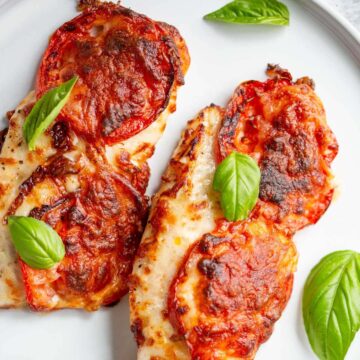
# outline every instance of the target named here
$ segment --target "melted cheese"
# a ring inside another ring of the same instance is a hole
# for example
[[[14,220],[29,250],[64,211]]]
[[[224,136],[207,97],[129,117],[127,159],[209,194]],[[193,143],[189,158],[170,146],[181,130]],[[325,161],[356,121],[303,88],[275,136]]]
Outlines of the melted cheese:
[[[32,91],[21,103],[10,120],[9,125],[9,129],[0,156],[0,217],[2,220],[0,226],[0,307],[16,307],[24,305],[25,297],[16,255],[12,245],[7,225],[4,222],[4,217],[8,210],[9,206],[17,196],[19,187],[33,172],[38,166],[45,162],[46,158],[55,153],[50,144],[50,139],[44,135],[39,139],[38,146],[41,150],[38,149],[30,154],[23,138],[22,127],[25,117],[23,109],[24,108],[35,101],[35,97]]]
[[[132,163],[137,166],[140,166],[148,160],[152,156],[156,142],[157,143],[165,129],[166,125],[166,121],[171,112],[171,108],[176,102],[176,93],[173,92],[170,102],[171,103],[158,118],[158,119],[147,128],[139,133],[117,144],[106,147],[106,158],[113,167],[117,166],[116,156],[122,151],[128,152],[131,158]]]
[[[214,146],[215,135],[221,120],[221,110],[216,107],[211,107],[204,110],[196,119],[191,122],[182,136],[182,140],[175,152],[158,194],[154,198],[149,222],[145,230],[133,271],[133,284],[130,294],[131,320],[139,342],[138,360],[147,360],[153,357],[157,359],[190,359],[186,344],[178,338],[166,314],[167,310],[167,295],[170,284],[188,248],[204,234],[214,230],[216,219],[222,215],[215,194],[212,189],[212,180],[215,169]],[[185,170],[182,177],[176,177],[176,166],[182,164]],[[193,141],[186,141],[193,133],[197,138]],[[172,192],[173,187],[177,187],[177,191]],[[175,159],[178,165],[173,165]]]

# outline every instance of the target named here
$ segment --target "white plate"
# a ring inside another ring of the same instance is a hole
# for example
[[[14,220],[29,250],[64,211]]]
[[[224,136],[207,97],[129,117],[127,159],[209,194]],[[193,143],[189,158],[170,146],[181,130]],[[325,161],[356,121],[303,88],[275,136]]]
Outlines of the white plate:
[[[290,69],[295,77],[307,75],[315,79],[318,93],[325,104],[329,123],[337,136],[340,146],[340,153],[334,164],[339,190],[337,198],[317,225],[310,227],[295,236],[300,256],[293,293],[289,305],[275,328],[273,336],[259,351],[257,360],[298,360],[315,359],[309,347],[302,323],[300,308],[301,294],[304,282],[310,270],[325,254],[338,249],[360,250],[360,237],[358,233],[360,189],[359,183],[360,127],[360,47],[359,36],[349,24],[318,1],[303,0],[309,12],[296,0],[285,1],[291,11],[291,26],[283,28],[264,26],[239,26],[205,22],[201,16],[224,4],[227,0],[123,0],[124,4],[155,19],[164,20],[178,27],[187,42],[191,53],[192,63],[186,79],[186,86],[181,89],[178,101],[178,111],[171,117],[165,134],[160,142],[152,162],[152,175],[149,191],[154,192],[172,151],[187,120],[194,116],[201,108],[212,102],[224,105],[238,83],[248,79],[265,79],[264,70],[268,62],[277,63]],[[130,360],[135,359],[135,346],[129,330],[127,297],[118,306],[89,314],[79,311],[61,311],[49,314],[37,314],[24,311],[0,311],[0,360]],[[0,7],[0,114],[14,108],[32,86],[36,69],[50,34],[61,24],[75,15],[74,0],[9,0]],[[360,359],[360,337],[354,341],[347,360]]]

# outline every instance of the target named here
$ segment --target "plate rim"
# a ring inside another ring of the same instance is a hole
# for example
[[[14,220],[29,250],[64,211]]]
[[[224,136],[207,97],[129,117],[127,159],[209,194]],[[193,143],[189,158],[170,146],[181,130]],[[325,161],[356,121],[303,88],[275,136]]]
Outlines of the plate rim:
[[[322,0],[300,0],[300,1],[304,8],[320,21],[327,29],[334,33],[338,40],[343,43],[353,56],[358,64],[360,66],[360,31],[336,9],[326,1]]]

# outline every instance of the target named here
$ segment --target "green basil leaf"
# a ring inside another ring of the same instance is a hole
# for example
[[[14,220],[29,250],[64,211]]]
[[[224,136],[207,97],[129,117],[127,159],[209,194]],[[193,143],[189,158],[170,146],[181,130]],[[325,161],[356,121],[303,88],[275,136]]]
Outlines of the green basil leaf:
[[[13,243],[17,252],[22,260],[31,267],[37,269],[47,269],[52,267],[57,263],[61,261],[65,255],[65,248],[62,240],[58,234],[48,225],[44,222],[30,217],[20,216],[10,216],[8,219],[9,228]]]
[[[235,0],[216,11],[204,16],[204,19],[209,20],[219,21],[232,23],[251,24],[289,25],[289,12],[287,6],[276,0]]]
[[[215,172],[213,184],[213,190],[221,192],[221,207],[227,220],[232,221],[243,220],[247,218],[255,205],[259,195],[260,177],[260,170],[256,162],[249,156],[240,153],[234,152],[226,158],[220,163]]]
[[[24,137],[28,145],[30,151],[34,150],[36,142],[39,137],[50,125],[56,118],[66,103],[74,86],[78,79],[78,77],[73,77],[73,78],[59,86],[49,91],[40,98],[35,104],[30,113],[25,120],[23,127],[23,131]]]
[[[360,326],[360,254],[352,251],[337,251],[326,256],[312,270],[306,282],[303,297],[303,317],[307,335],[313,350],[321,360],[342,360],[344,359],[354,337]]]

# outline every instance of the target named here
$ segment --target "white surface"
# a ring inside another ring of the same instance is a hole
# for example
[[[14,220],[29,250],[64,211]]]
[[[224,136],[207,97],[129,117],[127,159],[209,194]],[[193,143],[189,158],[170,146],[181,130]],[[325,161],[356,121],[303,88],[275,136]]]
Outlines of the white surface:
[[[159,180],[186,121],[211,102],[224,105],[238,83],[248,79],[265,79],[264,70],[268,62],[278,63],[290,69],[295,77],[307,75],[315,79],[318,93],[324,102],[328,115],[328,121],[337,136],[340,146],[340,153],[333,166],[339,185],[339,195],[318,224],[303,231],[296,236],[300,259],[292,297],[270,340],[261,347],[256,360],[299,360],[316,359],[309,347],[301,320],[300,303],[302,287],[310,270],[325,254],[338,249],[360,250],[360,239],[357,229],[359,214],[357,208],[360,197],[358,156],[360,152],[360,67],[360,56],[356,61],[347,49],[324,27],[294,0],[285,1],[291,10],[291,26],[286,28],[245,26],[209,23],[202,20],[201,16],[217,8],[227,1],[189,0],[123,0],[124,4],[157,19],[166,21],[177,26],[187,41],[192,57],[192,63],[186,79],[186,85],[180,91],[178,102],[178,111],[174,114],[151,162],[153,171],[150,187],[152,193],[158,185]],[[23,311],[0,311],[0,360],[11,360],[131,360],[135,359],[135,347],[128,328],[127,299],[123,299],[120,305],[91,314],[75,311],[61,311],[49,314],[36,314]],[[0,115],[14,107],[32,86],[36,68],[49,36],[55,28],[75,15],[74,0],[11,0],[0,11]],[[346,359],[355,360],[360,358],[360,336],[357,337]],[[354,40],[347,43],[354,45]]]

